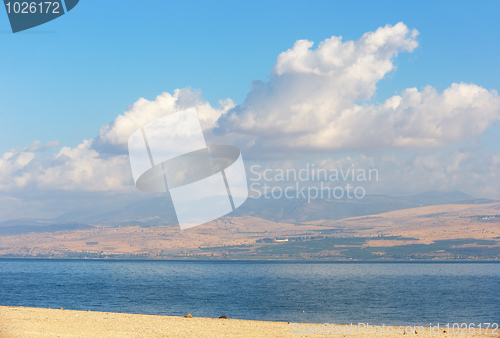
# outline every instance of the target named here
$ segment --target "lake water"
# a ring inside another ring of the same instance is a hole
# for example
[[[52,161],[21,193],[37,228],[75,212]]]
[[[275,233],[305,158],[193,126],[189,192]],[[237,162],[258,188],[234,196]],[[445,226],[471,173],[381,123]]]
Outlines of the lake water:
[[[500,264],[492,263],[349,263],[194,261],[120,261],[98,260],[28,260],[0,259],[0,305],[54,308],[168,315],[184,315],[188,313],[200,317],[218,317],[224,314],[230,318],[326,323],[365,323],[382,325],[453,323],[500,323]]]

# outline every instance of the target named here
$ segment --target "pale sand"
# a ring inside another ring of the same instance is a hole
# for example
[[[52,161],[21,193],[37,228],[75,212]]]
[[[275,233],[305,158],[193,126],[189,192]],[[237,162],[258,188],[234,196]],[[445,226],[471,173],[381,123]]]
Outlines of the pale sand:
[[[201,318],[188,318],[180,317],[113,313],[32,308],[0,306],[0,338],[21,337],[140,337],[306,337],[318,336],[321,334],[301,334],[296,331],[301,328],[304,332],[315,324],[297,324],[294,335],[292,332],[292,324],[285,322],[271,322],[229,319]],[[442,328],[438,334],[431,334],[427,326],[424,333],[416,336],[435,337],[447,337],[451,336],[464,337],[464,335],[444,333]],[[355,336],[373,337],[388,336],[402,336],[397,332],[399,327],[393,327],[394,333],[389,335],[359,333]],[[327,336],[347,337],[354,334],[327,334]],[[495,337],[500,337],[490,332],[480,336]],[[318,327],[323,325],[317,323]]]

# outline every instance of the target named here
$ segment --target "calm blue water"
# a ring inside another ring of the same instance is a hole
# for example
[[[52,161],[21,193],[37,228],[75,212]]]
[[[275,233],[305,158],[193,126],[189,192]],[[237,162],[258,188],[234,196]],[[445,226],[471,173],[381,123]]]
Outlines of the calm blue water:
[[[224,315],[233,318],[298,322],[363,323],[392,325],[425,323],[469,323],[500,322],[500,263],[347,263],[232,262],[54,260],[0,260],[0,305],[41,307],[170,315],[184,315],[189,312],[194,316],[213,317]]]

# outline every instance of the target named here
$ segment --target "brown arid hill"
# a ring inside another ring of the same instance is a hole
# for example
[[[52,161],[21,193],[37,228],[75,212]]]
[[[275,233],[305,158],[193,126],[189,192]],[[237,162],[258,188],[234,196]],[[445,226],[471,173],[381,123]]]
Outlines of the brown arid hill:
[[[481,204],[459,204],[439,205],[407,209],[367,216],[346,218],[341,220],[330,220],[295,223],[276,222],[252,216],[224,217],[206,224],[182,231],[176,226],[159,226],[149,227],[131,226],[113,227],[96,225],[89,229],[10,235],[0,236],[0,257],[106,258],[161,259],[320,259],[343,260],[389,260],[393,259],[446,260],[454,259],[469,260],[500,260],[500,202]]]

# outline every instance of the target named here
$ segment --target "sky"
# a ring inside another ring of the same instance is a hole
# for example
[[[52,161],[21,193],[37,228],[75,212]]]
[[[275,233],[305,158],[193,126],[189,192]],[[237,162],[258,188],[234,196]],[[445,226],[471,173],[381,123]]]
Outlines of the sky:
[[[116,208],[131,200],[148,196],[136,192],[131,175],[126,146],[129,135],[143,124],[170,113],[196,106],[208,143],[238,145],[248,165],[258,163],[264,168],[300,168],[310,163],[322,168],[377,168],[381,179],[367,186],[367,193],[406,195],[431,190],[459,190],[479,198],[500,198],[500,97],[500,44],[499,1],[468,2],[316,1],[111,1],[82,0],[72,11],[54,21],[13,35],[5,10],[0,15],[0,220],[21,217],[51,217],[75,210]]]

